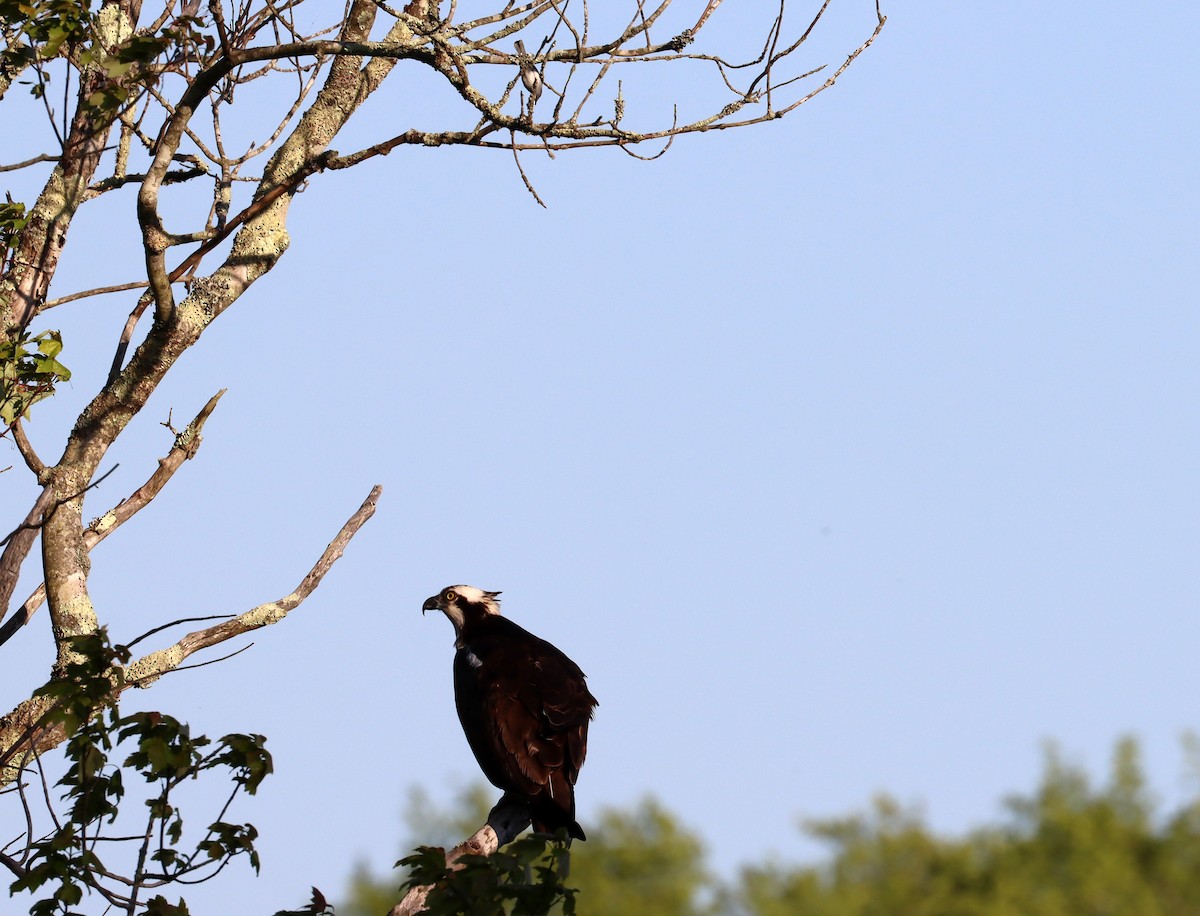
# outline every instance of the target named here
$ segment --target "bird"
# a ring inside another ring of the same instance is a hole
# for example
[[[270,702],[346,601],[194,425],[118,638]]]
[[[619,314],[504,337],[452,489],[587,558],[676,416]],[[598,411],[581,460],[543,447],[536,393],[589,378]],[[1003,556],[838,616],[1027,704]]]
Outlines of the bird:
[[[522,40],[517,40],[514,45],[519,58],[520,76],[523,84],[535,103],[541,97],[543,84],[541,75],[533,65]]]
[[[500,614],[499,593],[465,585],[448,586],[423,602],[422,613],[432,610],[442,611],[454,626],[456,651],[452,667],[456,708],[466,739],[485,777],[511,799],[528,806],[533,830],[551,834],[564,827],[569,837],[585,841],[585,833],[575,818],[574,786],[587,753],[588,728],[598,702],[590,692],[582,669],[558,649]]]

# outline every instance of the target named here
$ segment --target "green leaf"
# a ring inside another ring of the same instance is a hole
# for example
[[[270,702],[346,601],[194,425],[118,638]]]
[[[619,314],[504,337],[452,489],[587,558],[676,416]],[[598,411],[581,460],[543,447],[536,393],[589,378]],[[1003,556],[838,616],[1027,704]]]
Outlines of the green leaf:
[[[145,916],[189,916],[189,911],[184,900],[180,898],[179,903],[175,905],[170,904],[165,897],[158,895],[147,901]]]
[[[81,901],[83,894],[82,888],[77,884],[69,882],[64,882],[55,894],[56,898],[69,905],[73,905],[77,904]]]
[[[38,349],[44,355],[51,358],[55,357],[62,351],[63,345],[60,332],[54,331],[44,333],[38,343]]]

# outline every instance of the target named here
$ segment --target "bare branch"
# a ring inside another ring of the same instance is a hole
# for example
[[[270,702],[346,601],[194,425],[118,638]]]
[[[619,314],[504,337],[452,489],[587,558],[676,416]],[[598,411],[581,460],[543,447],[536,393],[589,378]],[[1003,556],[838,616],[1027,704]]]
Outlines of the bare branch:
[[[148,292],[139,297],[122,330],[110,369],[106,385],[111,386],[118,376],[124,363],[125,356],[138,322],[152,300],[152,296]],[[148,284],[136,284],[140,287],[148,286]]]
[[[330,156],[324,154],[313,159],[286,179],[256,199],[240,213],[225,222],[220,229],[211,233],[209,238],[194,252],[182,261],[168,276],[168,282],[172,283],[194,272],[205,256],[215,248],[244,223],[268,211],[275,202],[285,195],[292,193],[315,173],[325,168]],[[122,340],[127,344],[129,340],[123,336]],[[117,356],[123,356],[123,349]],[[180,236],[177,241],[184,241]]]
[[[60,157],[56,155],[40,154],[29,159],[17,163],[5,165],[0,165],[0,172],[14,171],[44,162],[58,162]]]
[[[109,286],[96,288],[82,291],[47,301],[42,307],[42,311],[73,301],[94,296],[145,288],[148,285],[144,282],[130,282]]]
[[[53,490],[48,486],[44,486],[33,506],[25,518],[21,526],[8,535],[4,550],[0,557],[0,620],[6,613],[19,576],[20,568],[28,554],[38,533],[38,523],[44,512],[53,501]]]
[[[253,642],[219,657],[188,665],[181,665],[174,669],[169,673],[176,673],[187,670],[197,669],[222,662],[241,654],[254,646]],[[214,615],[226,617],[231,615]]]
[[[129,642],[125,644],[126,648],[131,648],[150,636],[162,631],[187,623],[204,621],[218,619],[229,619],[235,615],[229,614],[222,614],[218,615],[208,615],[200,617],[180,618],[153,628],[143,633]]]
[[[695,26],[691,30],[693,34],[699,32],[703,27],[711,15],[724,0],[710,0]]]
[[[37,455],[25,433],[22,420],[18,416],[11,425],[14,442],[30,470],[38,479],[45,469],[45,465]]]
[[[521,164],[518,150],[514,144],[512,149],[514,161],[525,186],[536,202],[544,208],[547,208],[545,202],[540,198],[526,174]]]
[[[140,183],[146,176],[142,174],[124,174],[103,179],[88,187],[85,199],[91,199],[107,192],[123,187],[128,184]],[[163,181],[164,185],[183,183],[209,174],[206,169],[198,166],[191,167],[193,168],[171,171],[166,174]]]
[[[353,514],[293,592],[275,601],[261,605],[222,623],[186,635],[171,647],[145,656],[129,665],[126,670],[128,682],[142,687],[147,686],[169,671],[178,668],[182,661],[194,653],[256,629],[276,623],[284,618],[310,595],[343,552],[356,533],[374,513],[383,487],[376,485],[357,511]]]
[[[110,475],[119,468],[119,464],[115,464],[98,478],[79,490],[73,493],[55,500],[51,500],[51,503],[43,513],[51,512],[61,505],[82,495],[91,489],[97,487]],[[26,521],[0,540],[0,545],[6,545],[23,531],[30,529],[37,531],[44,523],[36,521],[31,522]]]
[[[0,863],[10,870],[17,878],[23,878],[26,874],[26,869],[14,858],[4,853],[0,853]]]
[[[194,457],[202,441],[201,432],[226,389],[222,389],[208,401],[198,414],[176,438],[170,452],[159,461],[157,468],[148,480],[132,494],[92,523],[84,533],[83,542],[85,550],[89,551],[153,500],[184,461]],[[46,590],[44,582],[29,597],[15,615],[0,626],[0,645],[4,644],[22,627],[27,624],[46,598]],[[34,523],[29,539],[36,533]]]

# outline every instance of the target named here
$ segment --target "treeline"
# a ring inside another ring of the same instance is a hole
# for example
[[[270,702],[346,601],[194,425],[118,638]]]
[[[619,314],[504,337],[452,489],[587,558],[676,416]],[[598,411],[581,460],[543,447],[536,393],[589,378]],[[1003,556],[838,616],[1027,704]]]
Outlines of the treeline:
[[[1108,779],[1097,786],[1084,771],[1049,751],[1041,781],[1032,793],[1007,799],[1003,821],[954,837],[936,835],[918,815],[886,797],[877,798],[869,813],[807,824],[806,831],[830,845],[829,859],[818,864],[769,863],[744,867],[733,879],[720,879],[706,865],[702,838],[652,799],[629,809],[608,809],[587,825],[589,841],[573,846],[569,884],[579,889],[578,910],[584,916],[848,916],[1200,916],[1200,796],[1171,812],[1159,813],[1146,783],[1136,742],[1124,739],[1116,746]],[[438,812],[417,795],[407,817],[415,843],[454,844],[484,820],[490,793],[480,788],[465,794],[456,812]],[[361,870],[353,876],[339,916],[380,916],[394,901],[398,878],[380,879]]]

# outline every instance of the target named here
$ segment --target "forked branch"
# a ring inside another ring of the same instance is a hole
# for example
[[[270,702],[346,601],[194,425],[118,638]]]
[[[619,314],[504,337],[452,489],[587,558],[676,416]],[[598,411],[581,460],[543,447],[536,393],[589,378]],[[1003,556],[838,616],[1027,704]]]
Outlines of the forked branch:
[[[158,494],[185,460],[194,457],[201,444],[203,428],[226,389],[222,389],[208,401],[195,418],[176,437],[171,449],[164,458],[159,459],[158,466],[150,478],[128,497],[91,523],[84,533],[83,544],[89,553],[95,546],[151,502]],[[46,598],[45,584],[41,583],[13,616],[0,625],[0,645],[4,644],[22,627],[27,624]]]
[[[186,635],[171,647],[146,655],[126,666],[123,690],[133,686],[145,687],[179,667],[186,658],[201,650],[221,643],[242,634],[280,621],[309,596],[343,553],[352,538],[374,513],[382,488],[377,484],[358,509],[347,521],[294,591],[278,600],[261,605],[223,623]],[[61,727],[39,728],[38,724],[53,702],[45,696],[36,696],[21,703],[11,712],[0,718],[0,785],[7,784],[18,777],[23,760],[51,749],[67,738]]]

